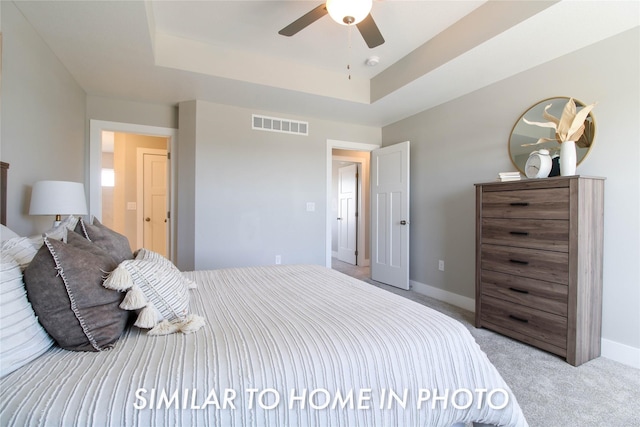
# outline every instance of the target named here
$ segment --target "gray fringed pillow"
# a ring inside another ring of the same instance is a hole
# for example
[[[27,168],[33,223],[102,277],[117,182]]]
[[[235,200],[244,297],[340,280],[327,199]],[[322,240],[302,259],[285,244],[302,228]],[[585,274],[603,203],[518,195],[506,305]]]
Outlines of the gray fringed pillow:
[[[133,254],[127,237],[110,229],[99,222],[97,218],[93,218],[92,224],[87,224],[81,217],[76,226],[75,231],[90,241],[104,250],[113,257],[117,264],[125,260],[133,259]]]
[[[121,293],[107,289],[102,286],[104,276],[114,269],[117,265],[108,253],[85,239],[70,232],[68,238],[68,243],[45,237],[44,243],[25,271],[24,275],[27,294],[35,312],[44,328],[62,348],[75,351],[102,351],[112,347],[125,329],[129,313],[118,307],[124,297]]]

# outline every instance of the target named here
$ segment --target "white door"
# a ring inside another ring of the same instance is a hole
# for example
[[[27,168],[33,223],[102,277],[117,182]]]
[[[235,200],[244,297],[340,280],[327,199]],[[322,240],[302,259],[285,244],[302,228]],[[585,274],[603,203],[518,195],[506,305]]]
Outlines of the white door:
[[[167,154],[158,154],[144,153],[143,164],[143,247],[156,252],[166,257],[167,253]]]
[[[408,290],[409,286],[409,163],[410,145],[408,141],[372,151],[371,178],[371,221],[372,225],[371,238],[372,242],[371,267],[371,276],[374,280]]]
[[[356,265],[357,261],[357,188],[357,165],[354,164],[338,168],[338,259],[349,264]]]

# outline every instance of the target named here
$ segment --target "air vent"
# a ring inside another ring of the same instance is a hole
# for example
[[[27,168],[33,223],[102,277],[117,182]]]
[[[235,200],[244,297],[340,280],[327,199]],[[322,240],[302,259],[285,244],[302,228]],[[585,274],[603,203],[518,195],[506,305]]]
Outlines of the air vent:
[[[308,136],[308,122],[298,121],[286,119],[264,116],[254,114],[252,117],[252,129],[259,130],[284,133]]]

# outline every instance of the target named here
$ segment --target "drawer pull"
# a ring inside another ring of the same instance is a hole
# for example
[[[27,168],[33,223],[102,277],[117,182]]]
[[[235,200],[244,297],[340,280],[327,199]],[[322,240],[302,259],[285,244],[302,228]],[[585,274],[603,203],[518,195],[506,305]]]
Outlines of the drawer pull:
[[[528,320],[523,318],[517,317],[519,316],[511,315],[510,313],[509,318],[510,318],[517,321],[524,323],[528,323]]]
[[[524,236],[528,236],[529,234],[529,232],[521,231],[510,231],[510,234],[513,235]]]
[[[528,202],[511,202],[510,205],[513,206],[521,206],[525,207],[530,205],[529,204]]]
[[[529,263],[528,261],[524,261],[515,259],[510,259],[509,261],[512,263],[523,265],[528,265]]]
[[[509,289],[512,291],[517,292],[523,294],[529,294],[529,291],[525,290],[518,289],[516,288],[510,287]]]

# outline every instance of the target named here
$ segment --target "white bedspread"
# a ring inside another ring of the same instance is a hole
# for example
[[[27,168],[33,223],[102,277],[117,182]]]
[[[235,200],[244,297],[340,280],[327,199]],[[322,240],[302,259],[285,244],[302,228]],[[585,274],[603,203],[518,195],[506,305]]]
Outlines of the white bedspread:
[[[200,286],[191,295],[191,311],[206,317],[206,326],[195,334],[151,337],[131,327],[112,350],[100,353],[77,353],[54,348],[26,366],[0,380],[0,425],[20,426],[34,425],[184,426],[449,426],[457,422],[479,422],[503,426],[527,426],[526,422],[513,394],[463,325],[442,314],[411,301],[321,266],[273,266],[187,273]]]

